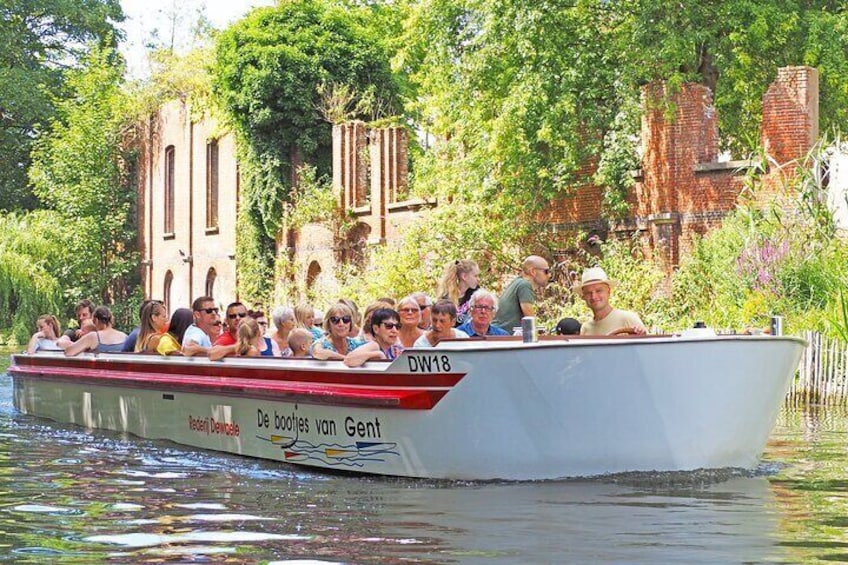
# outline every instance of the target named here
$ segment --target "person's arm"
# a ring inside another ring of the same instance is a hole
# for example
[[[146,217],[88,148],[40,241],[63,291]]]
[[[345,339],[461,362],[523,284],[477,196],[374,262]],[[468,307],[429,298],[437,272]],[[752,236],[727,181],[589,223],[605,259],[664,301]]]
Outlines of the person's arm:
[[[75,342],[69,344],[64,350],[65,356],[75,356],[95,346],[94,342],[96,338],[96,334],[93,332],[82,337]]]
[[[362,365],[369,360],[374,359],[384,359],[386,358],[377,342],[370,342],[357,348],[344,357],[343,358],[345,365],[349,367],[357,367]]]
[[[520,302],[519,305],[523,316],[535,316],[536,311],[536,307],[535,303]]]
[[[322,340],[320,341],[316,341],[312,350],[312,358],[320,360],[343,360],[346,358],[338,352],[325,348]]]
[[[185,356],[208,355],[210,351],[210,348],[204,347],[198,344],[192,339],[188,339],[182,346],[182,354]]]
[[[68,336],[64,335],[57,340],[57,346],[62,350],[66,350],[73,342]]]
[[[536,310],[536,294],[531,285],[527,284],[519,287],[517,297],[522,315],[523,316],[535,316]]]
[[[39,340],[43,338],[43,333],[40,331],[34,334],[31,338],[26,349],[26,353],[30,354],[34,354],[38,348],[38,344]]]
[[[626,317],[626,324],[614,330],[606,335],[646,335],[647,331],[644,325],[638,315],[631,312]]]
[[[230,345],[217,345],[212,347],[209,351],[209,359],[212,361],[216,361],[221,359],[227,356],[235,355],[237,348],[237,344]]]

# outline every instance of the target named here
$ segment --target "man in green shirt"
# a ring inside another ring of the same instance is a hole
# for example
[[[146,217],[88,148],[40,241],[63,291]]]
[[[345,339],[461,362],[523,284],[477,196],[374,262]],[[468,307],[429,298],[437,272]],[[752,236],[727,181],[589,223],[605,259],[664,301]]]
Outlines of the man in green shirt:
[[[521,325],[521,318],[525,316],[534,316],[536,311],[537,292],[541,291],[548,283],[550,279],[550,268],[547,261],[542,257],[530,255],[522,263],[522,275],[517,277],[507,286],[499,300],[497,316],[493,323],[512,334],[513,328]]]

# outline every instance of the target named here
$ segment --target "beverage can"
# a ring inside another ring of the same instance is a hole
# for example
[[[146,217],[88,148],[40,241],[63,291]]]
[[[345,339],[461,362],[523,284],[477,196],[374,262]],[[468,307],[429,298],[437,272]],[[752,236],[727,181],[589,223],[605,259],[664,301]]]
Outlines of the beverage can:
[[[783,316],[776,316],[771,316],[770,323],[770,330],[771,335],[776,336],[783,336],[783,323],[784,319]]]
[[[522,322],[521,326],[523,341],[525,343],[530,343],[538,341],[538,336],[535,317],[531,316],[524,316],[521,321]]]

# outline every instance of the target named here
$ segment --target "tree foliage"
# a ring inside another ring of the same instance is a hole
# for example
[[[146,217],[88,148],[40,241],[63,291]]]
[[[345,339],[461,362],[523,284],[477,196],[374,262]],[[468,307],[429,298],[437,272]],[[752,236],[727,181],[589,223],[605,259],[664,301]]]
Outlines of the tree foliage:
[[[284,203],[288,201],[297,163],[302,161],[315,166],[319,176],[330,174],[331,126],[318,111],[322,105],[321,92],[333,87],[346,85],[355,89],[360,98],[372,100],[370,107],[393,111],[397,90],[390,69],[387,55],[369,19],[379,8],[317,0],[280,3],[277,7],[256,10],[221,34],[216,45],[216,62],[213,73],[213,90],[237,134],[242,177],[238,244],[241,293],[247,297],[268,296],[273,276],[274,242],[279,233]],[[350,118],[373,117],[358,115]]]
[[[844,122],[848,114],[848,13],[839,1],[774,2],[634,0],[616,2],[546,0],[530,4],[511,0],[426,0],[412,5],[397,66],[408,70],[414,93],[410,107],[419,121],[443,141],[433,157],[444,164],[446,174],[419,178],[421,193],[480,195],[486,200],[502,196],[522,204],[522,209],[532,214],[587,179],[588,166],[602,163],[595,180],[619,193],[607,198],[608,214],[614,216],[630,181],[621,164],[633,162],[639,125],[631,109],[639,107],[642,86],[653,81],[667,81],[673,88],[687,80],[701,82],[713,88],[722,144],[742,156],[752,153],[759,144],[762,96],[780,66],[813,65],[821,71],[821,118],[824,129]]]
[[[105,45],[114,43],[117,33],[114,24],[123,20],[119,0],[29,0],[25,2],[5,0],[0,3],[0,92],[0,183],[0,210],[32,209],[36,203],[28,187],[27,174],[33,142],[42,134],[54,113],[54,100],[65,92],[65,79],[68,69],[76,67],[90,42]]]
[[[73,96],[55,101],[57,116],[51,121],[48,133],[39,140],[34,151],[30,176],[36,196],[61,217],[62,262],[54,266],[69,299],[90,298],[104,304],[127,299],[133,286],[130,280],[136,268],[138,256],[135,250],[135,189],[131,182],[135,156],[128,150],[134,131],[130,122],[129,100],[121,88],[123,66],[117,53],[110,49],[95,49],[86,57],[84,68],[69,73],[68,86]]]
[[[45,211],[37,211],[24,214],[7,213],[0,215],[0,328],[11,328],[19,343],[25,343],[33,330],[35,318],[44,313],[58,313],[61,300],[60,282],[54,270],[58,263],[56,259],[62,255],[62,242],[59,236],[60,217],[56,213]]]

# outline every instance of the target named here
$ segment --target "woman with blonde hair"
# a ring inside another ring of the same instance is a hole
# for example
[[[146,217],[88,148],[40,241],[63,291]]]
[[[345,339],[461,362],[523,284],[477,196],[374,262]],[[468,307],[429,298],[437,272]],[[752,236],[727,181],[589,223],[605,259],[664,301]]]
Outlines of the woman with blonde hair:
[[[480,269],[475,261],[468,259],[455,261],[447,266],[444,273],[438,285],[437,294],[440,298],[452,301],[457,307],[457,313],[456,326],[460,325],[469,319],[469,303],[471,296],[478,287]]]
[[[38,331],[32,335],[31,339],[28,344],[26,352],[32,354],[38,351],[59,351],[62,349],[57,345],[57,341],[60,335],[60,327],[58,319],[53,315],[41,315],[37,320],[36,324]]]
[[[328,309],[324,323],[327,336],[315,341],[312,351],[313,358],[321,360],[333,359],[338,360],[343,360],[347,354],[366,342],[358,338],[351,337],[350,333],[353,325],[353,314],[349,307],[341,303],[337,303]]]
[[[421,318],[421,310],[417,300],[410,295],[401,299],[398,303],[398,307],[397,312],[400,318],[400,324],[399,339],[404,348],[411,348],[424,332],[419,326]],[[374,326],[373,321],[370,325]]]
[[[135,349],[135,353],[158,353],[162,355],[180,354],[181,347],[175,336],[168,332],[169,324],[169,318],[164,305],[157,300],[149,303],[142,308],[140,319],[140,329]]]

